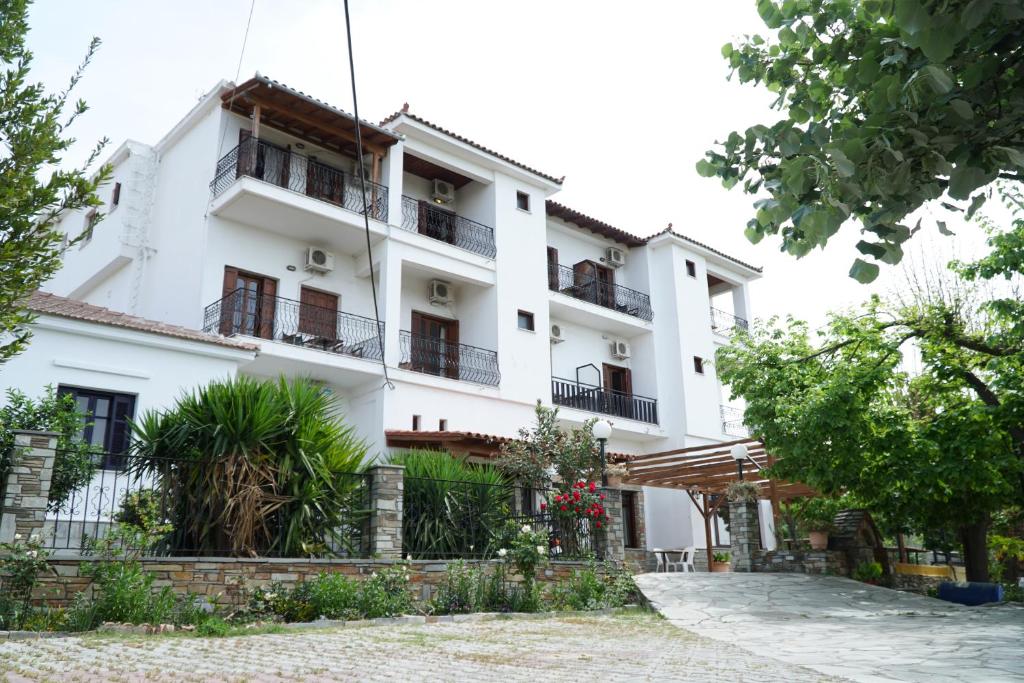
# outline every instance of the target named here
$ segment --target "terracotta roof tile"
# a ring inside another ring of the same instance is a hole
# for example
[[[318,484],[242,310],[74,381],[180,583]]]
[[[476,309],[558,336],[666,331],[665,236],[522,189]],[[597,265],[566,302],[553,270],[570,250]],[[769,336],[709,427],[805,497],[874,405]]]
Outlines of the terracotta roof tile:
[[[564,177],[558,178],[535,169],[499,153],[478,143],[413,114],[407,111],[407,104],[403,109],[382,120],[379,125],[383,126],[403,116],[453,138],[508,163],[559,185],[564,181]]]
[[[27,307],[36,313],[61,317],[173,337],[191,341],[215,344],[241,350],[254,351],[258,350],[258,346],[238,340],[142,318],[45,292],[37,291],[27,300]]]

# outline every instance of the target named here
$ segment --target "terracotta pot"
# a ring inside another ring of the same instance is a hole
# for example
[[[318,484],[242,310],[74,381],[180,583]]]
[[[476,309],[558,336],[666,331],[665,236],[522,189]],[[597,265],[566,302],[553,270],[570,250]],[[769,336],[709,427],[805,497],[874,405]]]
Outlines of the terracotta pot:
[[[731,562],[728,561],[724,562],[712,561],[711,566],[711,570],[713,573],[718,572],[731,572]]]
[[[820,551],[828,549],[828,541],[829,535],[827,531],[809,531],[809,539],[812,550]]]

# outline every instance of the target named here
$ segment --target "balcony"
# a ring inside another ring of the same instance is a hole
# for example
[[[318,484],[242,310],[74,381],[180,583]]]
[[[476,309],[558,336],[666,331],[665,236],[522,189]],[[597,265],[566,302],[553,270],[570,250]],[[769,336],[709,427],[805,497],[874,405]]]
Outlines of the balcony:
[[[228,336],[243,335],[281,342],[299,347],[381,362],[383,356],[380,341],[383,337],[384,323],[380,323],[380,330],[375,320],[337,310],[279,297],[266,296],[242,289],[237,289],[218,301],[206,307],[204,314],[204,332]]]
[[[649,322],[653,319],[653,313],[648,295],[630,288],[602,281],[596,277],[575,271],[572,267],[551,263],[548,267],[548,282],[550,290]]]
[[[727,337],[735,328],[748,329],[748,320],[719,309],[712,307],[710,308],[711,320],[711,327],[713,332]]]
[[[418,335],[403,329],[400,334],[401,359],[399,367],[417,372],[485,385],[498,386],[500,382],[500,373],[496,351],[463,344],[448,342],[442,339]]]
[[[734,407],[722,405],[720,408],[720,414],[723,434],[740,437],[746,437],[750,436],[749,430],[743,422],[744,414],[742,410]]]
[[[657,401],[656,399],[625,393],[567,379],[552,378],[552,401],[555,405],[654,424],[658,424]]]
[[[428,202],[403,195],[402,200],[402,228],[460,248],[490,259],[495,258],[496,252],[493,228],[439,208]]]

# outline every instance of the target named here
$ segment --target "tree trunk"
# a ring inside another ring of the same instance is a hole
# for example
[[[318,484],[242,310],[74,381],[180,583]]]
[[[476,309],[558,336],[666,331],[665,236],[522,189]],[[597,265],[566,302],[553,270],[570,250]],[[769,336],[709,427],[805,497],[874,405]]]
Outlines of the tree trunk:
[[[989,574],[987,540],[987,533],[989,525],[989,520],[987,515],[983,520],[967,525],[961,526],[959,530],[963,547],[963,557],[968,581],[985,582],[989,581]]]

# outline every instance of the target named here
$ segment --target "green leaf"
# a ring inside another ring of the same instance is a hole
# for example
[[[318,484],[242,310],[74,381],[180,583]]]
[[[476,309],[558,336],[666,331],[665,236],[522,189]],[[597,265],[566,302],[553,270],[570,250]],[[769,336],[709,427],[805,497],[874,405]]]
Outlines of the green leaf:
[[[963,11],[961,20],[965,28],[969,30],[975,28],[980,25],[990,12],[994,4],[994,0],[972,0]]]
[[[721,53],[724,58],[728,58],[733,54],[734,49],[731,43],[725,43],[721,49]]]
[[[1020,149],[1002,146],[993,146],[991,150],[1001,152],[1009,163],[1014,165],[1020,168],[1024,168],[1024,152]]]
[[[896,24],[901,30],[910,35],[914,35],[930,25],[931,18],[928,13],[917,0],[896,0],[895,5],[894,19]]]
[[[967,200],[973,191],[991,181],[994,176],[977,167],[966,165],[958,165],[950,175],[948,191],[950,196],[956,199]]]
[[[986,196],[983,192],[973,197],[965,216],[966,220],[970,220],[978,209],[986,202]]]
[[[951,91],[953,87],[953,82],[945,70],[938,66],[934,65],[927,65],[921,69],[921,73],[929,79],[934,91],[938,94],[945,94]]]
[[[937,221],[937,226],[940,234],[947,236],[952,236],[956,234],[947,228],[946,222],[942,221]]]
[[[962,99],[953,99],[949,104],[957,115],[964,120],[971,120],[973,117],[973,109],[969,103]]]
[[[922,32],[920,35],[920,46],[926,57],[933,62],[942,63],[951,57],[954,51],[957,36],[944,28],[937,27]]]
[[[879,273],[879,266],[875,264],[869,263],[857,257],[849,272],[849,276],[863,284],[867,284],[875,280]]]
[[[703,177],[714,177],[717,172],[717,167],[706,159],[701,159],[696,164],[696,169],[699,175]]]
[[[862,253],[873,257],[877,259],[881,259],[885,255],[886,251],[885,247],[880,244],[867,242],[867,241],[862,240],[857,243],[856,248]]]
[[[844,152],[838,149],[831,149],[829,152],[833,166],[839,176],[844,178],[853,176],[856,171],[856,167],[852,161],[848,158]]]

